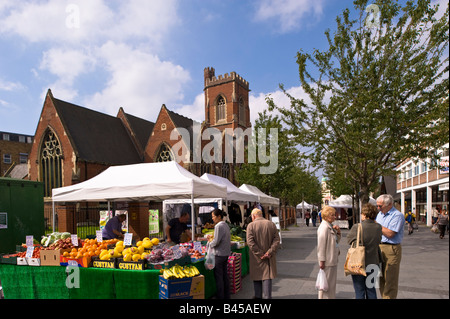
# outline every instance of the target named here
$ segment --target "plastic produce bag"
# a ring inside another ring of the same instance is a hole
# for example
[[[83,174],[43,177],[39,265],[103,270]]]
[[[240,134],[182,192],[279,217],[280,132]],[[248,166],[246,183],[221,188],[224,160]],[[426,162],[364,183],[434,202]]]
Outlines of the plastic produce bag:
[[[210,247],[209,242],[208,244],[208,248],[206,258],[204,263],[205,267],[207,270],[211,270],[214,269],[215,265],[215,258],[214,249]]]
[[[435,233],[439,233],[439,230],[437,224],[434,224],[431,229],[431,232]]]
[[[320,269],[317,277],[316,284],[315,286],[317,290],[327,291],[328,289],[328,283],[327,281],[325,271],[324,273],[323,269]]]

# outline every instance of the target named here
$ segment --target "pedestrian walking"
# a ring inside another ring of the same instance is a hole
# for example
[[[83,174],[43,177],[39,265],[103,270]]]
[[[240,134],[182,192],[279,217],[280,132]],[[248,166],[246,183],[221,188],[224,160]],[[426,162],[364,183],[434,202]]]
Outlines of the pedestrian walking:
[[[318,215],[317,211],[314,208],[311,214],[311,216],[313,227],[316,227],[316,223]]]
[[[440,233],[440,239],[443,239],[445,234],[445,232],[449,222],[449,217],[447,211],[447,210],[443,209],[439,214],[436,223],[438,226]]]
[[[280,238],[276,226],[273,222],[263,218],[263,214],[260,209],[254,208],[251,213],[252,221],[247,227],[247,242],[249,249],[249,264],[250,276],[254,283],[255,298],[259,299],[263,298],[268,299],[272,299],[272,279],[276,278],[277,274],[276,259],[276,253],[280,243]]]
[[[411,210],[409,210],[408,213],[405,214],[405,220],[408,224],[408,235],[411,235],[413,232],[413,225],[415,221],[415,214],[411,213]]]
[[[405,218],[403,214],[394,207],[394,201],[392,196],[387,194],[378,196],[377,201],[377,208],[379,212],[376,218],[376,222],[382,226],[382,238],[380,246],[383,259],[383,274],[380,280],[380,292],[383,299],[396,299],[398,292],[398,284],[402,251],[401,243],[403,238]]]
[[[432,224],[435,224],[439,215],[439,211],[435,208],[437,207],[433,207],[432,210]]]
[[[308,209],[305,214],[305,218],[306,226],[309,227],[309,223],[311,216],[309,209]]]
[[[230,287],[228,273],[228,259],[231,253],[231,238],[230,229],[223,219],[228,214],[220,209],[214,209],[212,212],[212,218],[215,225],[214,230],[214,239],[210,243],[210,247],[214,248],[215,256],[214,277],[215,275],[216,287],[217,291],[216,295],[218,299],[230,299]]]
[[[377,208],[371,204],[365,204],[361,210],[362,239],[365,249],[365,262],[367,277],[362,275],[352,275],[352,279],[355,292],[356,299],[377,299],[375,283],[367,283],[366,279],[373,273],[380,271],[381,255],[380,245],[382,236],[382,226],[374,221],[378,213]],[[347,235],[347,241],[350,246],[357,240],[357,230],[359,224],[355,224],[351,229]],[[370,276],[376,279],[379,276]]]
[[[339,249],[338,244],[341,238],[341,232],[339,227],[331,224],[336,220],[336,210],[330,206],[325,206],[322,210],[322,222],[317,230],[317,253],[320,270],[321,268],[325,272],[328,284],[328,290],[320,294],[319,290],[319,298],[326,299],[335,299],[336,292],[337,272],[338,257],[340,252]]]

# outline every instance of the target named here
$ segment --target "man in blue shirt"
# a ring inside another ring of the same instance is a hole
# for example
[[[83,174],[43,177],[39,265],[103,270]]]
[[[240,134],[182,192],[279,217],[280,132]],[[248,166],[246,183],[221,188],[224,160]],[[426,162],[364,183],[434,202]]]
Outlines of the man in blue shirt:
[[[384,261],[383,275],[380,279],[380,292],[383,299],[397,299],[399,274],[402,251],[401,243],[403,238],[404,226],[405,220],[403,214],[394,207],[394,201],[392,196],[386,194],[378,197],[377,200],[377,207],[380,212],[377,216],[376,221],[378,223],[382,226],[382,238],[380,247]]]

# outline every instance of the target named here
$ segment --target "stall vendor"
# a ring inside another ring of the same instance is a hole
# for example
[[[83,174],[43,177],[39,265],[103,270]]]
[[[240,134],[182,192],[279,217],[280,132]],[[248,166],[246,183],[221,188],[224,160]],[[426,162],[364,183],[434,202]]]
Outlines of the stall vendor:
[[[121,214],[115,216],[109,220],[105,226],[102,231],[102,236],[104,240],[112,239],[117,238],[124,238],[124,236],[122,230],[122,223],[126,220],[126,216],[125,214]]]
[[[168,225],[165,230],[166,235],[168,239],[166,239],[168,243],[179,244],[182,233],[185,232],[188,236],[188,237],[192,238],[191,232],[188,229],[187,224],[190,218],[190,217],[189,213],[185,212],[183,212],[179,218],[173,218],[173,219],[169,221]]]

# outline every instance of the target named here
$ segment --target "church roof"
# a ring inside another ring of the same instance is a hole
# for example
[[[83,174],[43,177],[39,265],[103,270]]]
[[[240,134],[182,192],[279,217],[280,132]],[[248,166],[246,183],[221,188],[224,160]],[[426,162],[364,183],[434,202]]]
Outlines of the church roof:
[[[54,105],[78,158],[89,162],[104,163],[114,165],[119,165],[137,163],[142,162],[142,159],[135,147],[126,129],[119,118],[118,118],[51,97]],[[134,118],[130,121],[134,124],[132,125],[140,128],[142,123]],[[137,134],[142,137],[143,134]]]

